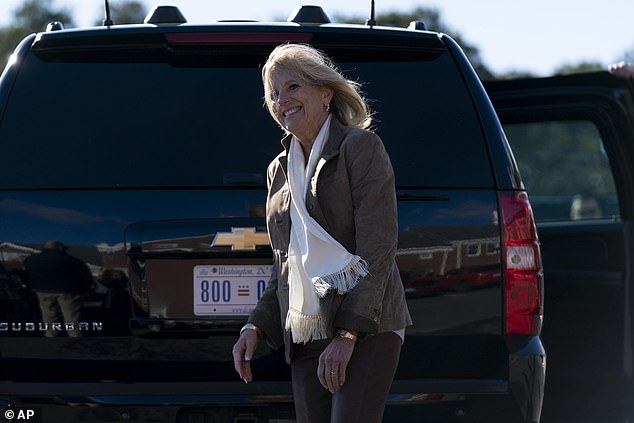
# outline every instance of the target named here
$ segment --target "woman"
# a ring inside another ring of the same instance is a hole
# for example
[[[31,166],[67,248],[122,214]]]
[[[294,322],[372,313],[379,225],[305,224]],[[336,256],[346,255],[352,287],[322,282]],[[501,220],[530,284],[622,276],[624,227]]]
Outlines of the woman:
[[[364,422],[381,421],[386,398],[396,369],[405,327],[411,323],[395,258],[397,242],[397,218],[394,176],[389,158],[379,137],[367,130],[372,121],[366,102],[359,93],[359,85],[344,78],[326,56],[308,45],[286,44],[273,49],[262,71],[266,105],[273,118],[288,134],[282,141],[284,150],[268,167],[267,223],[274,259],[271,281],[233,348],[235,369],[246,383],[252,380],[250,361],[259,341],[264,340],[274,348],[285,344],[287,360],[291,366],[297,422]]]

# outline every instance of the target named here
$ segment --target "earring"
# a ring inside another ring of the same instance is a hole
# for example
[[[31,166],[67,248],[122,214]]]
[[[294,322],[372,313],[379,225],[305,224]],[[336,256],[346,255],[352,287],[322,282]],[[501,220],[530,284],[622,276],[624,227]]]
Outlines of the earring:
[[[326,112],[330,112],[330,105],[329,103],[324,105],[324,109]]]

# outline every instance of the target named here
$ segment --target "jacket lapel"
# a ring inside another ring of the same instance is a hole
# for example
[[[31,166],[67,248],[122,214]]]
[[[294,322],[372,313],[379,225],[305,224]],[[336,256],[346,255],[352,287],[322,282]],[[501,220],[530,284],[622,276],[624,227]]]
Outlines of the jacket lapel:
[[[320,179],[320,173],[326,163],[330,160],[339,155],[340,147],[345,135],[345,128],[334,116],[331,120],[330,128],[328,138],[323,148],[313,176],[309,182],[310,189],[307,191],[305,199],[310,214],[326,231],[330,232],[329,227],[317,198],[318,188],[318,183]]]
[[[278,160],[286,178],[288,178],[287,172],[288,160],[288,154],[292,137],[292,134],[288,134],[281,140],[281,144],[282,144],[284,149],[282,153],[278,156]]]
[[[305,202],[310,215],[325,229],[329,231],[328,224],[326,220],[317,198],[317,185],[321,171],[325,164],[330,160],[339,155],[341,144],[345,136],[345,127],[333,116],[330,126],[329,134],[321,154],[313,176],[309,182],[309,188],[306,193]],[[292,134],[288,134],[281,140],[284,150],[278,157],[278,160],[287,182],[288,180],[288,155]],[[286,215],[290,218],[288,211],[289,204],[285,205],[286,211]]]
[[[324,165],[331,159],[339,155],[340,147],[345,135],[344,127],[334,116],[331,121],[329,136],[322,150],[321,156],[316,167],[315,173],[310,182],[310,193],[312,196],[316,196],[317,188],[317,181],[318,183],[320,173]]]

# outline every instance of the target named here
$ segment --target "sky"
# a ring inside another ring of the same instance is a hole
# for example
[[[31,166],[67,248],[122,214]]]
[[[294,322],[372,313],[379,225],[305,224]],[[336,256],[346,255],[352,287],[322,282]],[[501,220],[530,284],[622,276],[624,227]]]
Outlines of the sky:
[[[495,0],[375,0],[376,14],[394,11],[409,12],[418,6],[437,9],[446,27],[479,49],[483,61],[496,75],[514,71],[526,71],[546,77],[563,65],[573,65],[585,61],[600,63],[604,66],[626,58],[634,61],[634,0],[604,0],[592,3],[586,0],[533,0],[527,1]],[[158,4],[177,5],[190,23],[202,23],[222,19],[249,19],[265,21],[287,17],[300,4],[320,4],[332,19],[336,16],[368,16],[371,0],[160,0],[139,0],[149,8]],[[71,11],[77,26],[90,26],[103,17],[103,0],[51,0],[54,7],[67,7]],[[13,12],[24,0],[0,0],[0,26],[10,25]]]

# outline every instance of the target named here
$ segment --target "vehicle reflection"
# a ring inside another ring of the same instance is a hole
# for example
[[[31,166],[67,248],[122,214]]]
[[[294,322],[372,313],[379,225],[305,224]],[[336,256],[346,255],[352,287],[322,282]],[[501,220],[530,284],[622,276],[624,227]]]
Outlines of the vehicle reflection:
[[[408,330],[409,335],[457,335],[465,332],[476,333],[494,333],[500,330],[501,307],[500,303],[502,275],[499,259],[499,238],[494,236],[480,236],[476,232],[471,239],[453,239],[439,228],[436,235],[447,241],[440,245],[436,244],[425,248],[400,248],[397,253],[397,260],[410,310],[417,317],[413,327]],[[483,227],[481,234],[490,233],[490,228]],[[407,242],[407,236],[400,237]]]
[[[68,246],[59,241],[51,240],[41,245],[24,246],[6,242],[0,243],[0,334],[15,336],[78,337],[99,334],[120,335],[129,333],[128,322],[131,311],[126,273],[127,263],[122,244],[112,246],[101,244],[94,247]]]
[[[397,253],[397,260],[406,294],[411,307],[418,310],[420,301],[434,297],[433,304],[442,304],[453,309],[459,301],[454,298],[450,300],[439,298],[459,294],[465,294],[493,287],[490,302],[479,293],[477,301],[467,300],[461,305],[462,311],[458,312],[439,307],[440,313],[447,318],[447,314],[476,313],[464,319],[479,322],[499,317],[499,298],[495,292],[499,291],[501,279],[499,256],[499,239],[495,237],[475,237],[471,239],[455,240],[424,248],[400,248]],[[143,308],[143,302],[138,299],[131,301],[129,274],[130,259],[126,255],[123,243],[112,245],[102,243],[94,247],[73,246],[68,250],[77,256],[92,258],[87,264],[94,282],[88,291],[84,293],[81,313],[82,321],[103,322],[103,335],[130,335],[129,319],[133,316],[133,308]],[[0,249],[3,259],[0,271],[0,322],[41,322],[46,320],[42,315],[35,292],[30,285],[29,276],[25,266],[28,257],[39,253],[45,248],[2,243]],[[190,251],[202,248],[209,251],[210,234],[203,237],[197,237],[161,240],[161,250],[166,248],[166,243],[173,249]],[[450,318],[440,327],[433,328],[429,325],[438,319],[418,318],[413,331],[433,332],[444,331],[449,326],[459,325],[459,320]],[[27,332],[23,328],[10,335],[15,336],[42,336],[42,331]],[[156,253],[157,244],[150,242],[142,244]],[[472,308],[484,309],[489,306],[487,316],[483,316]],[[428,311],[423,307],[422,316],[428,315]]]
[[[418,334],[470,331],[464,325],[478,326],[478,331],[494,334],[499,333],[502,308],[500,297],[501,282],[499,230],[496,224],[495,198],[483,193],[474,194],[457,191],[449,198],[437,201],[405,201],[399,203],[399,239],[397,262],[410,306],[413,310],[414,326],[407,333]],[[217,218],[137,221],[132,217],[118,218],[116,222],[126,222],[126,226],[118,226],[117,232],[126,235],[125,242],[112,242],[116,237],[92,236],[93,242],[75,237],[68,242],[68,253],[81,259],[87,266],[94,282],[90,290],[85,293],[81,313],[88,322],[103,322],[102,335],[130,335],[130,317],[150,318],[149,301],[151,297],[157,306],[164,304],[166,320],[175,317],[200,321],[191,311],[192,283],[191,264],[213,256],[222,261],[237,255],[235,260],[247,260],[259,263],[270,262],[270,248],[258,245],[254,251],[236,253],[230,246],[212,247],[211,242],[218,231],[229,231],[234,227],[249,227],[262,231],[262,206],[252,201],[242,218]],[[4,266],[0,273],[0,322],[40,322],[42,318],[36,296],[30,287],[24,263],[28,257],[43,250],[44,242],[23,244],[4,242],[0,244],[0,262]],[[162,259],[177,264],[171,272],[154,271],[147,280],[146,271],[162,264]],[[23,331],[9,334],[13,336],[41,336],[41,333],[27,333]],[[437,310],[439,316],[430,316],[431,310]],[[186,258],[195,259],[185,267]],[[457,219],[461,225],[451,224]]]
[[[446,246],[434,246],[427,248],[399,249],[397,253],[397,260],[407,297],[441,294],[445,292],[465,292],[472,289],[484,287],[493,284],[498,284],[501,280],[501,271],[499,259],[499,239],[495,237],[470,239],[450,241]]]

